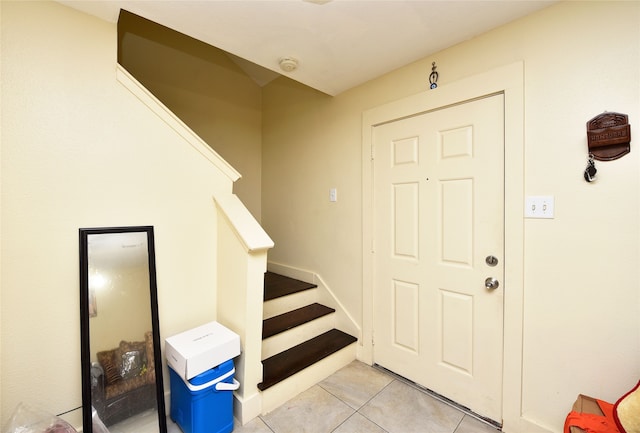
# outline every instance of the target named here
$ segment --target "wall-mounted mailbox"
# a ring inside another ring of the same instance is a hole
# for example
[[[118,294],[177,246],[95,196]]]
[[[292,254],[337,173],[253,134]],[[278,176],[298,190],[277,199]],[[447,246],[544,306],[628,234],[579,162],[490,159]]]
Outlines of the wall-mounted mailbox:
[[[628,122],[628,116],[624,114],[612,112],[605,112],[587,121],[587,128],[588,148],[594,159],[602,161],[609,161],[617,159],[630,152],[630,143],[631,139],[630,126]]]

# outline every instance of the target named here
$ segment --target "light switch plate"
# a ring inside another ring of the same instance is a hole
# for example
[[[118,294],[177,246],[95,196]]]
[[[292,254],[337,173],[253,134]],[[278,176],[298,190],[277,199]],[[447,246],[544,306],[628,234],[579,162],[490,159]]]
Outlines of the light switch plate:
[[[337,202],[337,189],[335,188],[331,188],[329,194],[329,201],[332,202]]]
[[[525,200],[525,217],[530,218],[535,218],[550,219],[554,218],[554,196],[527,196]]]

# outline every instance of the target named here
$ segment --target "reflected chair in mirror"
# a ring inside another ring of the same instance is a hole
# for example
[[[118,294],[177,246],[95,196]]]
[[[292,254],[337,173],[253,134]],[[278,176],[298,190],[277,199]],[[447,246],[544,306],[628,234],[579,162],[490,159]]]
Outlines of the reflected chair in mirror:
[[[152,331],[145,333],[144,340],[135,342],[121,341],[118,347],[105,351],[101,351],[96,354],[97,361],[93,362],[91,367],[92,403],[100,418],[107,427],[146,410],[154,408],[156,403],[155,368]]]

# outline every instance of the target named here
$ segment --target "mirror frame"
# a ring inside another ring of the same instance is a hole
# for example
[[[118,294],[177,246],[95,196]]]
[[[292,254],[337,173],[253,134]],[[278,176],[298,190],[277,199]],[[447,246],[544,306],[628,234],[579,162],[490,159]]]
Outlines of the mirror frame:
[[[167,433],[167,426],[164,394],[162,353],[160,343],[155,256],[155,247],[153,226],[127,226],[125,227],[84,228],[79,228],[80,272],[80,297],[81,355],[83,426],[83,433],[93,433],[91,383],[91,359],[89,318],[89,284],[88,235],[98,234],[143,232],[147,233],[147,247],[149,274],[150,302],[153,340],[155,365],[157,411],[159,427],[159,433]]]

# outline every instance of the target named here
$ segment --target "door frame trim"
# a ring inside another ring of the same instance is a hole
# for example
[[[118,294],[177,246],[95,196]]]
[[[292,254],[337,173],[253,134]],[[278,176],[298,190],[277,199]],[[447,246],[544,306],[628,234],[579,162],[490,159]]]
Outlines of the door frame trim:
[[[504,230],[505,241],[504,252],[504,326],[502,422],[504,431],[517,432],[531,425],[522,416],[523,326],[524,264],[524,220],[522,210],[524,199],[524,63],[517,62],[448,84],[367,110],[362,115],[362,252],[363,274],[362,337],[357,358],[369,364],[373,364],[373,277],[374,273],[373,230],[373,129],[378,125],[498,93],[504,94],[504,145],[505,149],[504,162],[505,201]]]

